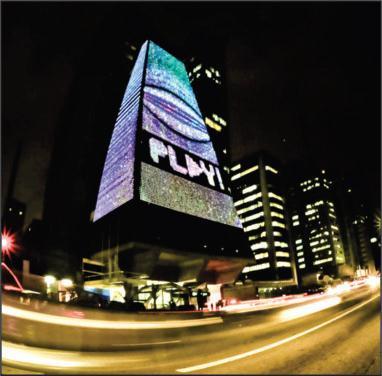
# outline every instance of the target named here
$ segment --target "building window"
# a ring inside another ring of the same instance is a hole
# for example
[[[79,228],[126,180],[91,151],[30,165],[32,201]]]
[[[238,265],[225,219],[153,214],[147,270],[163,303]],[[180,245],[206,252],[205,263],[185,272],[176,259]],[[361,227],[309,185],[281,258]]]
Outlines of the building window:
[[[261,264],[254,265],[252,266],[248,266],[244,268],[242,272],[245,273],[247,273],[253,271],[259,270],[266,269],[270,267],[270,263],[263,263]]]
[[[258,165],[257,165],[248,169],[243,171],[243,172],[236,174],[231,177],[231,181],[237,180],[238,179],[248,174],[257,170],[258,170]]]
[[[276,263],[276,267],[290,267],[291,265],[291,263],[286,261],[277,261]]]
[[[278,171],[270,166],[266,165],[265,168],[266,171],[270,171],[276,174],[278,174]]]
[[[231,171],[235,171],[241,168],[241,164],[238,164],[234,166],[231,168]]]
[[[257,254],[254,256],[256,260],[267,258],[268,258],[269,255],[268,252],[262,252],[264,253]]]

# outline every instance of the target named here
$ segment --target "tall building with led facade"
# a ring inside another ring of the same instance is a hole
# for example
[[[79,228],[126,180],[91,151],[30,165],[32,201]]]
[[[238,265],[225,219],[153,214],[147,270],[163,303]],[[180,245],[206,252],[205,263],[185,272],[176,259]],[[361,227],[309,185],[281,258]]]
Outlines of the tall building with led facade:
[[[324,170],[308,173],[301,168],[302,173],[305,177],[296,179],[294,183],[290,186],[288,211],[290,216],[292,239],[295,251],[295,255],[297,263],[297,270],[300,277],[312,273],[321,272],[335,276],[340,274],[340,267],[345,264],[345,254],[340,229],[340,225],[337,216],[338,212],[336,202],[336,198],[332,180]]]
[[[194,280],[221,283],[234,280],[247,262],[242,228],[227,186],[224,181],[220,165],[188,77],[184,64],[151,41],[146,41],[139,52],[125,92],[109,145],[100,183],[94,216],[95,225],[99,227],[101,249],[112,251],[122,273],[127,271],[141,277],[174,281]]]
[[[216,151],[218,159],[227,175],[229,172],[230,160],[229,133],[227,115],[226,93],[223,70],[220,66],[214,63],[209,64],[202,60],[194,57],[187,63],[188,71],[188,75],[193,88],[196,94],[201,111],[204,116],[204,121],[207,127]]]
[[[259,153],[239,161],[232,166],[230,178],[234,204],[243,226],[251,250],[253,254],[253,262],[243,270],[244,277],[256,281],[274,281],[281,285],[291,285],[296,284],[294,259],[289,240],[285,208],[285,201],[279,163],[269,156],[263,153]]]

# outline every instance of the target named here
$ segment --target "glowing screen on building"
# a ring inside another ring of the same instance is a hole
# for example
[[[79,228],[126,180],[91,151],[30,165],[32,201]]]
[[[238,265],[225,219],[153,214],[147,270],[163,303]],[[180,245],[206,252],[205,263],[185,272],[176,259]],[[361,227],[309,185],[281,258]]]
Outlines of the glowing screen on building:
[[[94,216],[94,221],[102,217],[133,198],[134,172],[134,168],[136,137],[137,126],[141,88],[144,68],[144,62],[148,43],[146,42],[142,47],[132,72],[119,112],[116,122],[107,154],[100,185]]]
[[[102,192],[107,193],[103,205],[97,205],[95,220],[131,199],[133,195],[134,156],[140,159],[140,167],[139,198],[144,201],[173,210],[241,228],[230,194],[223,181],[218,161],[204,121],[188,78],[184,64],[152,42],[146,42],[142,47],[133,71],[124,100],[130,103],[126,106],[126,111],[121,108],[120,115],[134,112],[129,121],[117,122],[109,149],[101,182],[99,199]],[[136,132],[137,127],[139,100],[142,100],[141,131]],[[117,129],[122,126],[132,129],[120,131],[121,141],[113,143]],[[143,81],[143,97],[134,102],[142,87],[138,80]],[[117,171],[114,175],[106,171],[113,168]],[[104,176],[110,176],[109,180],[102,185]],[[139,90],[129,89],[134,84]],[[120,181],[124,182],[124,186],[118,188]],[[134,145],[139,145],[139,151],[134,149]],[[129,91],[131,98],[127,99]]]

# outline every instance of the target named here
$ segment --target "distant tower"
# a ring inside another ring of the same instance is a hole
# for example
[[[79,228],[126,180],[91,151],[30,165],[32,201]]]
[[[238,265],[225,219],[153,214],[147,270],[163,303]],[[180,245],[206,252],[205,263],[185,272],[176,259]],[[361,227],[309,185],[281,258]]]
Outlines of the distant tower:
[[[345,263],[345,255],[337,212],[335,193],[333,182],[324,169],[315,173],[311,171],[305,173],[304,177],[298,178],[290,188],[289,197],[289,211],[291,218],[291,230],[297,261],[297,269],[300,276],[308,274],[321,272],[326,274],[335,275],[339,275],[339,267]]]
[[[274,281],[276,285],[283,286],[297,284],[293,254],[290,245],[285,208],[285,200],[280,172],[280,164],[269,156],[263,153],[258,153],[239,161],[231,167],[231,183],[235,206],[248,239],[249,245],[253,253],[253,264],[242,270],[245,276],[255,281]]]
[[[229,173],[230,160],[229,133],[227,114],[226,92],[224,79],[223,68],[216,64],[207,62],[193,57],[188,63],[188,74],[193,88],[196,94],[201,111],[204,117],[204,121],[207,126],[219,160],[225,174]]]

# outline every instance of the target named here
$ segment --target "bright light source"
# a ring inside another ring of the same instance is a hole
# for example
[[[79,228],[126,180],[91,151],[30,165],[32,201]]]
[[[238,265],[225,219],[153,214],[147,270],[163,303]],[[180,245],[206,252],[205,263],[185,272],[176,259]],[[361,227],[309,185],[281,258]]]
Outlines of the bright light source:
[[[380,278],[376,276],[369,276],[367,279],[367,284],[373,289],[375,289],[380,286]]]
[[[376,243],[377,242],[377,238],[376,237],[372,237],[370,240],[371,243]]]
[[[331,307],[335,306],[341,302],[341,297],[331,297],[320,301],[293,308],[285,310],[281,312],[281,320],[284,321],[292,320],[301,317],[312,314]]]
[[[2,239],[2,249],[5,249],[9,247],[9,239],[7,237],[3,236]]]
[[[70,279],[66,278],[61,280],[61,285],[66,288],[72,287],[73,285],[73,281]]]
[[[49,285],[53,284],[56,280],[56,278],[54,276],[50,275],[46,275],[44,278],[45,283],[49,286]]]
[[[10,232],[5,228],[4,229],[1,236],[2,238],[2,253],[6,255],[10,256],[11,253],[15,251],[18,247],[16,244],[16,239],[14,234]]]

